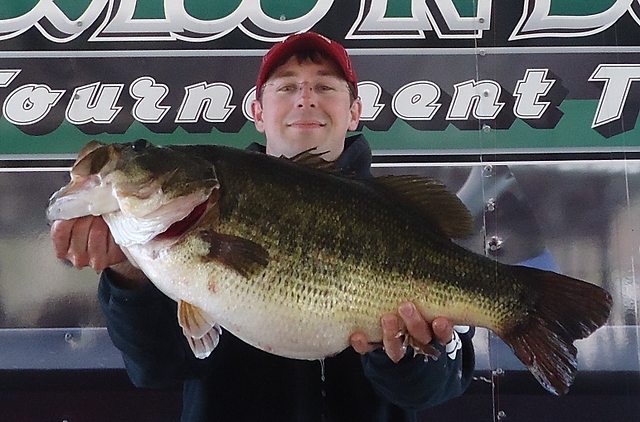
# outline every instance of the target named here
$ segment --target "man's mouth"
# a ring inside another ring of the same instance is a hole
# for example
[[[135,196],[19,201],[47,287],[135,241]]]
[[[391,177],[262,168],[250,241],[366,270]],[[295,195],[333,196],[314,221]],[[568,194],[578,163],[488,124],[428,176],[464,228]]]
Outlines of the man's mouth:
[[[314,128],[325,127],[327,123],[324,123],[316,121],[295,121],[287,124],[288,127],[303,128]]]

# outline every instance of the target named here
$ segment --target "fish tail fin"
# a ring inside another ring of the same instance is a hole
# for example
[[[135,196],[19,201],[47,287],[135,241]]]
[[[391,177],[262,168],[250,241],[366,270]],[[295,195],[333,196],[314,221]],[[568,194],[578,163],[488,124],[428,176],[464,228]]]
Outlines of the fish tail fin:
[[[612,305],[612,299],[609,293],[600,287],[577,279],[551,272],[520,266],[510,267],[515,271],[518,278],[528,285],[535,286],[538,296],[530,310],[528,320],[509,328],[501,337],[512,349],[516,355],[528,368],[541,385],[553,394],[562,395],[567,392],[575,377],[577,366],[577,350],[573,342],[588,336],[607,321]]]

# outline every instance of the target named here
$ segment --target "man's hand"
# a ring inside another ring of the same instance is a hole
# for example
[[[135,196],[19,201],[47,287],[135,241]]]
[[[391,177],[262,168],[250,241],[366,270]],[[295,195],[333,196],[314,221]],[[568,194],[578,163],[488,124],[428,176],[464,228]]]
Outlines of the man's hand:
[[[402,330],[412,337],[414,342],[421,346],[426,346],[434,339],[443,345],[449,343],[453,337],[453,326],[449,320],[443,317],[439,317],[430,322],[424,319],[413,303],[408,302],[400,305],[397,313],[389,313],[382,316],[381,323],[383,334],[383,347],[385,352],[393,362],[399,362],[404,356],[406,351],[403,342],[403,338],[398,335]],[[350,344],[357,352],[363,354],[375,350],[380,345],[371,344],[365,333],[357,332],[351,335]]]
[[[108,227],[101,217],[88,216],[69,220],[56,220],[51,227],[51,236],[57,258],[70,262],[76,268],[92,267],[95,271],[101,271],[110,266],[125,261],[126,257],[110,234]]]
[[[109,267],[114,271],[114,281],[121,287],[132,288],[142,285],[148,281],[142,272],[131,265],[124,254],[111,235],[108,227],[101,217],[88,216],[69,220],[56,220],[51,227],[51,236],[53,243],[56,257],[70,263],[77,268],[90,267],[99,272]]]

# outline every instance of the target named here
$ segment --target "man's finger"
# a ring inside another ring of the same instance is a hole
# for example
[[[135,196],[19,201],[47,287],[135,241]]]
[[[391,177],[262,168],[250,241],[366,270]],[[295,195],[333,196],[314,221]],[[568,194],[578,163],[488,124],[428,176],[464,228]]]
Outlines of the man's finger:
[[[109,232],[108,237],[107,251],[109,260],[108,262],[108,266],[123,262],[127,260],[127,258],[118,244],[116,244],[113,238]]]
[[[108,246],[109,234],[108,229],[102,218],[94,218],[91,222],[88,233],[87,248],[89,264],[94,270],[101,271],[109,265],[108,258]]]
[[[71,261],[76,268],[82,268],[89,265],[89,259],[87,251],[89,231],[91,224],[91,217],[81,217],[76,219],[72,227],[69,248],[67,258]]]
[[[450,342],[453,337],[453,325],[447,318],[441,317],[437,317],[432,322],[432,327],[435,337],[437,341],[444,345]]]
[[[383,339],[384,349],[386,353],[392,361],[397,363],[404,357],[406,350],[403,344],[403,337],[399,335],[401,331],[401,326],[398,317],[393,314],[388,314],[383,316],[381,322],[383,330]]]
[[[363,354],[368,353],[375,350],[375,346],[369,343],[367,336],[360,332],[356,332],[350,336],[350,344],[357,353]]]
[[[401,304],[399,308],[399,313],[406,327],[408,333],[414,342],[423,345],[429,344],[434,336],[432,330],[427,322],[416,308],[414,304],[410,302]]]
[[[50,233],[55,253],[58,259],[68,259],[67,255],[69,250],[72,228],[75,220],[55,220],[51,226]]]

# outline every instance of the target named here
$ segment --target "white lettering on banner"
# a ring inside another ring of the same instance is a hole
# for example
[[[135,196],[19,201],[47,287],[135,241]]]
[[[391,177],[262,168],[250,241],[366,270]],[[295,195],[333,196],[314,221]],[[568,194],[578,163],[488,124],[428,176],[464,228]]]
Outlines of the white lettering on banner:
[[[307,30],[321,20],[333,4],[333,0],[323,0],[316,2],[315,6],[306,14],[294,19],[281,20],[270,17],[262,9],[261,0],[242,0],[238,6],[231,14],[217,19],[201,20],[189,14],[184,5],[185,1],[164,1],[164,7],[165,19],[134,19],[137,0],[120,0],[119,6],[108,21],[105,21],[98,31],[92,36],[91,40],[130,40],[134,39],[155,40],[181,40],[193,42],[202,42],[214,40],[222,37],[234,29],[239,28],[253,38],[268,41],[276,41],[289,34]],[[243,23],[248,20],[269,35],[265,36],[263,32],[256,34]]]
[[[635,18],[635,14],[631,9],[631,5],[635,0],[616,0],[612,6],[601,12],[589,15],[551,15],[551,6],[552,0],[525,0],[524,4],[523,13],[509,39],[510,41],[531,38],[564,37],[582,37],[592,35],[603,31],[616,23],[628,10]]]
[[[592,125],[592,129],[615,121],[622,117],[624,109],[632,82],[636,81],[640,81],[640,65],[620,64],[601,64],[593,73],[588,81],[604,82],[604,87],[598,105]]]
[[[309,12],[297,18],[282,20],[268,16],[262,9],[262,0],[242,0],[236,9],[228,15],[217,19],[205,20],[199,19],[189,14],[185,6],[185,0],[164,1],[164,18],[133,18],[138,5],[138,0],[92,0],[79,18],[72,20],[55,4],[55,0],[39,0],[32,9],[20,16],[0,20],[0,40],[17,37],[34,26],[49,40],[59,43],[65,43],[73,40],[94,24],[101,15],[106,16],[98,28],[90,37],[89,41],[166,41],[181,40],[195,42],[215,40],[238,28],[254,39],[269,41],[277,41],[290,34],[307,30],[319,22],[326,14],[333,4],[333,0],[318,0]],[[259,31],[253,31],[254,25]]]
[[[331,8],[337,6],[336,0],[316,0],[307,13],[292,19],[269,16],[263,9],[262,0],[240,0],[238,6],[226,16],[206,20],[193,16],[185,5],[186,0],[154,0],[162,3],[164,18],[135,18],[135,13],[141,2],[137,0],[91,0],[78,18],[70,19],[54,0],[39,0],[31,9],[22,15],[0,20],[0,40],[14,38],[35,27],[45,38],[57,43],[68,43],[87,30],[97,26],[88,41],[172,41],[203,42],[219,39],[237,28],[253,39],[270,42],[279,41],[287,35],[308,30],[325,18]],[[491,26],[494,0],[476,0],[475,16],[461,16],[455,0],[405,0],[410,8],[406,16],[387,16],[389,0],[361,0],[356,20],[347,32],[346,39],[425,39],[428,33],[435,33],[439,39],[479,39]],[[585,15],[551,15],[551,0],[524,0],[523,13],[508,40],[553,37],[582,37],[605,31],[628,12],[640,26],[640,0],[616,0],[607,10]]]
[[[252,122],[254,121],[252,109],[251,104],[256,98],[256,87],[251,88],[245,95],[243,99],[243,105],[242,110],[244,115],[247,120]]]
[[[62,90],[54,90],[46,85],[34,84],[29,84],[20,87],[11,93],[5,100],[3,106],[3,115],[9,122],[17,126],[34,124],[44,119],[66,91]]]
[[[346,39],[353,39],[390,38],[424,38],[424,32],[432,29],[427,12],[427,6],[424,0],[411,0],[411,17],[386,17],[388,0],[366,0],[361,2],[358,16],[356,21],[347,34]]]
[[[632,17],[640,26],[640,0],[633,0],[631,6],[630,10],[629,10]]]
[[[380,103],[383,91],[381,86],[377,83],[372,81],[365,81],[358,83],[358,93],[363,105],[360,121],[374,121],[378,116],[385,106],[384,104]]]
[[[365,0],[360,2],[360,7],[357,19],[345,38],[350,39],[363,39],[380,38],[389,39],[412,38],[417,39],[426,37],[426,32],[435,30],[439,38],[481,38],[483,30],[489,30],[491,20],[492,0],[478,0],[476,17],[462,17],[455,6],[453,0],[417,0],[411,0],[411,17],[387,17],[388,0]]]
[[[22,71],[18,69],[16,70],[0,70],[0,88],[9,86],[11,83],[15,78],[15,77]]]
[[[447,114],[447,120],[468,120],[471,112],[473,111],[473,116],[477,119],[491,120],[496,118],[504,104],[498,101],[501,94],[501,86],[495,81],[484,80],[478,82],[471,80],[454,85],[455,90],[452,101]]]
[[[7,19],[0,20],[0,40],[12,38],[18,36],[33,27],[35,27],[49,40],[60,43],[71,41],[77,37],[98,18],[107,5],[111,6],[111,0],[92,0],[80,17],[74,20],[69,19],[65,13],[55,4],[55,0],[39,0],[32,9],[23,15]]]
[[[236,106],[230,105],[233,92],[232,87],[225,83],[217,83],[209,84],[203,82],[185,87],[186,93],[177,115],[176,123],[196,123],[199,119],[201,115],[206,122],[224,122],[235,108]]]
[[[155,79],[151,77],[140,77],[133,82],[129,88],[129,92],[132,98],[136,99],[132,112],[133,117],[138,121],[145,123],[159,123],[170,109],[170,106],[165,106],[159,105],[169,92],[169,87],[164,84],[160,84],[156,83]]]
[[[302,32],[311,28],[323,18],[334,4],[334,0],[316,0],[315,6],[306,14],[298,18],[281,20],[279,18],[273,18],[264,13],[261,6],[262,0],[243,0],[248,3],[248,19],[262,30],[279,39],[283,39],[287,35],[298,32]],[[261,36],[251,31],[244,25],[240,25],[240,29],[251,37],[265,41],[274,41],[277,39]]]
[[[513,110],[516,117],[523,119],[539,119],[545,112],[551,103],[549,102],[540,101],[540,97],[547,95],[556,81],[546,79],[548,73],[548,69],[527,69],[524,78],[518,81],[514,93],[516,100]]]
[[[402,119],[409,120],[431,120],[435,115],[441,106],[441,104],[437,103],[441,95],[441,90],[437,85],[429,81],[416,81],[403,86],[394,94],[392,102],[392,108],[396,116]]]
[[[470,17],[462,17],[454,4],[453,0],[427,0],[428,7],[428,14],[439,37],[443,39],[448,38],[459,38],[463,39],[476,38],[482,38],[483,31],[490,29],[492,9],[492,0],[477,0],[476,12],[476,16]]]
[[[435,120],[443,104],[449,104],[446,115],[438,117],[440,121],[489,120],[497,119],[509,95],[498,82],[490,80],[470,80],[455,84],[452,99],[444,98],[442,89],[434,82],[422,80],[406,83],[390,97],[376,81],[362,81],[358,84],[363,106],[362,122],[373,122],[377,119],[388,119],[390,115],[409,122]],[[185,93],[174,120],[178,124],[193,124],[203,121],[213,123],[226,123],[237,106],[231,104],[234,92],[232,86],[222,82],[200,82],[183,88]],[[603,87],[592,125],[596,129],[612,122],[621,122],[633,82],[640,81],[640,64],[600,64],[591,75],[588,82],[603,82]],[[123,108],[117,105],[125,84],[104,84],[96,82],[75,88],[66,107],[65,120],[75,125],[91,124],[110,125]],[[18,126],[34,125],[46,118],[67,91],[53,89],[45,84],[29,83],[17,87],[8,93],[3,103],[2,112],[7,121]],[[549,69],[527,69],[523,77],[517,81],[513,90],[513,116],[529,122],[540,120],[543,126],[550,108],[559,106],[565,97],[554,95],[544,101],[540,98],[550,95],[557,81],[549,77]],[[175,104],[161,105],[171,91],[168,86],[157,82],[153,77],[143,76],[129,84],[129,94],[134,100],[130,116],[142,123],[160,123]],[[24,69],[0,69],[0,90],[8,87]],[[243,96],[241,109],[248,121],[252,120],[251,103],[255,98],[255,86]],[[384,117],[385,101],[390,101],[392,113]],[[632,130],[636,122],[627,122],[625,126]],[[46,130],[56,130],[51,124]]]
[[[75,89],[66,111],[66,119],[71,123],[78,125],[90,123],[103,124],[108,124],[113,121],[122,108],[116,105],[124,86],[121,84],[103,84],[96,82]]]

